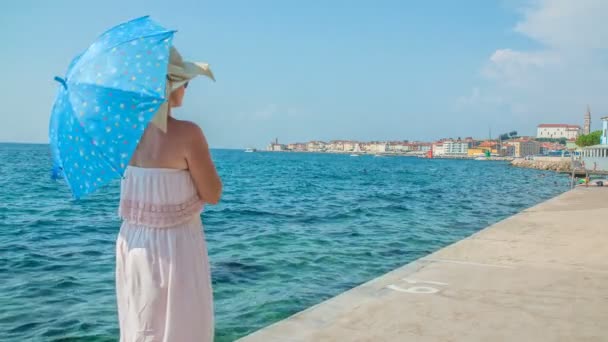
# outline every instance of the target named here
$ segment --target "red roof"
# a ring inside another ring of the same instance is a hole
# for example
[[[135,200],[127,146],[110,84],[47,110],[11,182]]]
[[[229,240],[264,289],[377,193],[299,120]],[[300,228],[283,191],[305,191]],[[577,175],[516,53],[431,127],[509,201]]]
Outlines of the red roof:
[[[537,126],[540,128],[576,128],[580,129],[581,127],[578,125],[560,124],[541,124]]]
[[[531,141],[529,139],[519,138],[517,139],[513,139],[508,142],[527,142]]]
[[[496,142],[490,141],[484,141],[479,144],[479,147],[494,147],[498,144]]]
[[[544,149],[561,150],[565,148],[563,145],[557,143],[553,143],[545,142],[543,143],[541,143],[541,147],[546,148]]]

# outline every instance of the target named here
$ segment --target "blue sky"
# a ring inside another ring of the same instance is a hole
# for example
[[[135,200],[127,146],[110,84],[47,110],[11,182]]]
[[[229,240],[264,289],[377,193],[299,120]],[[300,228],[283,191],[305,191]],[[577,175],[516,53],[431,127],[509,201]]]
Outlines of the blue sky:
[[[4,44],[0,69],[4,79],[1,85],[4,121],[0,128],[0,141],[46,142],[49,113],[57,87],[52,77],[64,74],[71,58],[83,50],[101,33],[113,25],[146,14],[167,27],[179,30],[174,42],[188,60],[209,62],[216,76],[216,84],[202,78],[191,83],[185,103],[176,116],[196,122],[202,126],[212,146],[232,148],[251,146],[262,147],[275,137],[284,142],[339,139],[379,140],[427,140],[462,136],[487,137],[489,128],[495,133],[517,130],[524,134],[534,134],[538,122],[582,124],[586,104],[591,106],[595,127],[599,127],[599,117],[608,115],[608,98],[605,94],[608,65],[608,29],[601,13],[608,13],[608,1],[597,0],[439,1],[154,1],[58,1],[15,1],[2,4],[0,14],[0,37]]]

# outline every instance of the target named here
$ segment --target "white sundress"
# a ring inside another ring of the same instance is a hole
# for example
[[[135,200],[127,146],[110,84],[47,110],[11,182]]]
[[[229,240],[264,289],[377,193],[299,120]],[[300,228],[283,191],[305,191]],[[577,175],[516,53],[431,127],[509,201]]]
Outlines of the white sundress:
[[[213,341],[214,328],[211,280],[209,263],[200,214],[203,207],[189,172],[185,170],[135,167],[129,166],[121,183],[121,194],[119,214],[123,221],[116,243],[116,290],[121,342],[190,342]]]

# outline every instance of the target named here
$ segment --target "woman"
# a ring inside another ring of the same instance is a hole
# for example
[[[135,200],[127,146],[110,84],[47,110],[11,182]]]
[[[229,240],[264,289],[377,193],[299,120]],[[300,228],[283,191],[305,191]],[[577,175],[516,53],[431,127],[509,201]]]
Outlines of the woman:
[[[214,332],[212,291],[208,259],[200,215],[204,203],[217,204],[221,195],[222,185],[210,155],[206,139],[202,131],[196,124],[171,117],[171,108],[181,107],[189,80],[200,74],[214,78],[207,65],[184,62],[178,52],[172,47],[167,78],[168,106],[161,108],[153,121],[147,128],[127,169],[121,184],[120,215],[123,220],[116,246],[116,288],[121,342],[169,342],[212,341]]]

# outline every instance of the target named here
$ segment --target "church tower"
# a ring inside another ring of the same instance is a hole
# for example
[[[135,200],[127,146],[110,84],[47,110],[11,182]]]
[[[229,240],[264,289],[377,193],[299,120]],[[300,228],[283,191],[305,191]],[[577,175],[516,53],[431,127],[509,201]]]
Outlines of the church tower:
[[[585,134],[585,135],[590,133],[591,125],[591,115],[589,106],[587,106],[587,111],[585,115],[584,126],[583,134]]]

